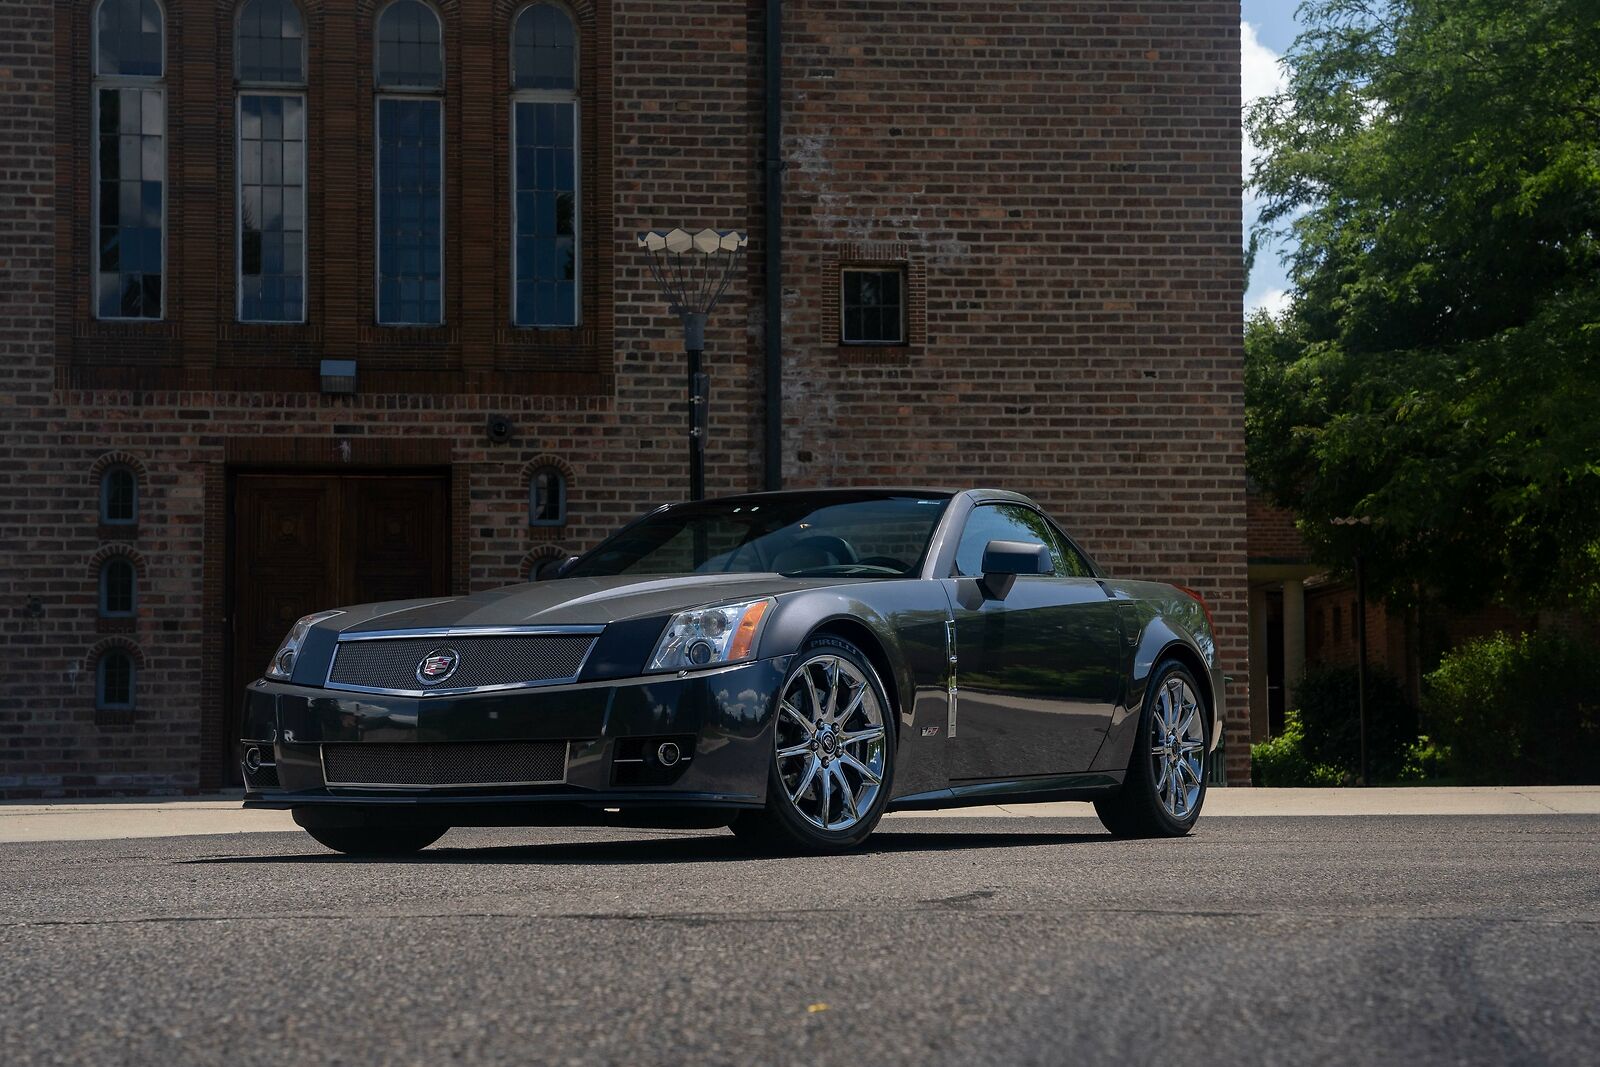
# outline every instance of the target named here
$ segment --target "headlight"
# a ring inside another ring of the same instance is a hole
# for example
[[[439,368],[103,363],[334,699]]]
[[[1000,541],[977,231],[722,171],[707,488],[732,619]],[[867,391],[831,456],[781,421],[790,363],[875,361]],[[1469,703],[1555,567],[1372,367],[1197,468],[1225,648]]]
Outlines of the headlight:
[[[672,617],[658,642],[647,667],[649,671],[686,670],[737,662],[753,657],[764,617],[775,601],[769,597],[758,600],[721,604],[680,613]]]
[[[338,610],[331,610],[304,616],[296,622],[287,636],[274,654],[265,671],[265,677],[285,681],[289,680],[293,672],[294,661],[298,654],[301,646],[311,627],[324,620],[343,613]]]

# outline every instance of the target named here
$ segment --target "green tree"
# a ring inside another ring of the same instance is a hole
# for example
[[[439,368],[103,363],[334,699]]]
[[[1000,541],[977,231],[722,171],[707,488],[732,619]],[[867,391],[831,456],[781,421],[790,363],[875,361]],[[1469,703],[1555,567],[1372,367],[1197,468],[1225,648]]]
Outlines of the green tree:
[[[1287,55],[1288,89],[1253,106],[1246,121],[1262,150],[1252,184],[1265,205],[1251,247],[1293,237],[1287,261],[1295,292],[1290,308],[1277,321],[1260,313],[1245,326],[1248,458],[1251,475],[1271,496],[1296,511],[1315,553],[1336,566],[1364,547],[1376,592],[1404,600],[1417,585],[1462,606],[1497,599],[1520,606],[1600,604],[1600,2],[1578,0],[1312,0],[1299,9],[1305,30]],[[1342,517],[1359,517],[1371,525],[1334,525]]]

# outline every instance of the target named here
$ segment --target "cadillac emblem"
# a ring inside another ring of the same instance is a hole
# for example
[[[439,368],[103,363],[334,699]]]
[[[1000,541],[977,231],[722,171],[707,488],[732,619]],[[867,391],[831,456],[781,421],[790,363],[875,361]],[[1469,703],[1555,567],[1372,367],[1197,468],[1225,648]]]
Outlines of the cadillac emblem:
[[[441,647],[430,651],[418,664],[416,674],[418,681],[425,685],[436,685],[448,679],[456,670],[459,665],[460,657],[455,649]]]

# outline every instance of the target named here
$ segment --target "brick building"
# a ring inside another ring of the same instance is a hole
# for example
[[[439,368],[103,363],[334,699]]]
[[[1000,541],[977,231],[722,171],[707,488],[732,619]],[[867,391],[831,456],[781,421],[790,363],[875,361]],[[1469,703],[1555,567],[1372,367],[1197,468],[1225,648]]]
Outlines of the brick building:
[[[1251,742],[1261,742],[1283,730],[1285,711],[1297,708],[1296,687],[1307,669],[1332,666],[1355,667],[1361,655],[1359,601],[1353,579],[1313,560],[1291,511],[1275,506],[1253,490],[1247,490],[1247,517]],[[1470,611],[1452,611],[1436,603],[1393,607],[1374,595],[1365,604],[1365,642],[1368,666],[1393,674],[1414,706],[1423,700],[1423,676],[1435,668],[1445,653],[1464,642],[1498,632],[1521,633],[1555,628],[1590,642],[1600,637],[1593,624],[1570,613],[1548,612],[1527,615],[1492,603]]]
[[[1239,23],[1237,2],[578,0],[562,5],[503,0],[12,0],[0,13],[0,451],[0,623],[9,669],[0,700],[0,796],[59,796],[209,789],[230,783],[237,694],[296,615],[331,602],[479,589],[524,579],[541,561],[585,547],[629,516],[685,493],[680,335],[653,287],[634,234],[661,225],[736,227],[752,234],[744,271],[707,330],[713,400],[708,482],[712,493],[785,485],[897,482],[1004,485],[1039,497],[1112,571],[1180,580],[1209,598],[1231,675],[1228,764],[1235,781],[1246,773],[1246,566],[1242,436]],[[769,153],[767,95],[781,72],[781,131]],[[783,192],[768,233],[770,173]]]

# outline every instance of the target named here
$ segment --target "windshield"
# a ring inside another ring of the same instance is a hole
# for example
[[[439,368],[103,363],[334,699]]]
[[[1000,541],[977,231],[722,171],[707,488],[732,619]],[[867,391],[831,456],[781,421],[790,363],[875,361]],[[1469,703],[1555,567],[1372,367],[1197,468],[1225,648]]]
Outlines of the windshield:
[[[838,494],[797,494],[763,498],[684,504],[653,513],[614,535],[563,572],[562,577],[704,573],[776,572],[789,576],[903,577],[916,573],[947,499],[909,496],[842,497]]]

